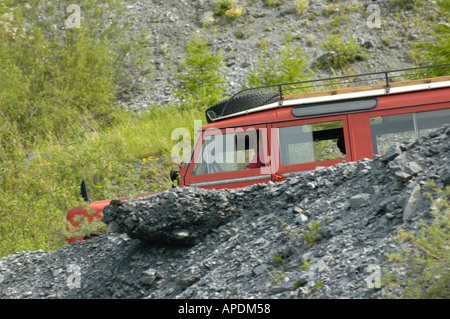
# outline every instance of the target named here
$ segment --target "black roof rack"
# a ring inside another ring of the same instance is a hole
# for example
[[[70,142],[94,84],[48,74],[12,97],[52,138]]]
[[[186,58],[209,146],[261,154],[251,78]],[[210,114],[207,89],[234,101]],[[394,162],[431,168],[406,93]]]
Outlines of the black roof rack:
[[[285,83],[249,88],[242,90],[231,96],[225,104],[220,115],[217,116],[217,119],[221,118],[224,114],[229,103],[238,96],[247,92],[271,88],[276,88],[280,96],[279,104],[283,105],[283,95],[286,91],[290,94],[325,90],[352,87],[357,87],[365,85],[380,84],[385,84],[386,93],[390,92],[390,83],[408,80],[414,80],[426,78],[450,75],[450,63],[444,64],[423,66],[408,68],[351,75],[332,77],[321,79],[315,79],[297,82]]]

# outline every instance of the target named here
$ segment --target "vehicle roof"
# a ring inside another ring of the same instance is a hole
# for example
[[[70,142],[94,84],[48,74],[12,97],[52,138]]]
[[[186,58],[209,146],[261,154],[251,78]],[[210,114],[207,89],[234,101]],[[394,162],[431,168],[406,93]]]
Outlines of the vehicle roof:
[[[250,125],[254,125],[287,120],[300,119],[292,115],[291,111],[293,106],[301,105],[306,106],[314,106],[314,103],[339,101],[367,97],[372,97],[379,98],[383,96],[392,96],[398,94],[404,94],[442,88],[450,88],[450,75],[437,77],[395,82],[387,82],[387,83],[353,87],[347,87],[343,88],[310,92],[282,95],[282,104],[277,102],[234,114],[222,117],[211,123],[202,127],[203,130],[215,128],[221,128]],[[320,117],[333,115],[334,114],[320,115],[313,115],[308,117]]]

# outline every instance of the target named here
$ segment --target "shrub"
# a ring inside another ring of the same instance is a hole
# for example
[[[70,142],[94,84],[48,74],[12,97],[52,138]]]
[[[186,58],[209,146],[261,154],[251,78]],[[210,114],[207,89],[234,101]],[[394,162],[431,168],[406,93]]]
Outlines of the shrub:
[[[264,0],[264,2],[269,8],[276,7],[280,7],[282,4],[283,0]]]
[[[416,9],[423,6],[423,0],[393,0],[392,3],[393,4],[398,5],[403,8],[406,9]]]
[[[200,109],[213,104],[221,100],[224,93],[223,85],[225,81],[224,77],[220,74],[223,64],[222,50],[216,53],[212,53],[209,42],[205,36],[201,37],[195,34],[192,39],[186,43],[186,55],[183,60],[184,71],[177,76],[177,80],[180,82],[180,86],[175,93],[181,97],[187,105],[186,107],[193,107]]]
[[[351,37],[345,42],[342,35],[332,35],[327,38],[325,42],[322,46],[322,48],[329,52],[334,52],[330,59],[329,63],[339,68],[345,67],[351,63],[358,59],[363,59],[367,58],[367,54],[363,50],[363,48],[358,45],[355,38]],[[331,66],[326,63],[323,63],[318,65],[319,68],[324,67]]]
[[[63,20],[66,8],[63,3],[54,4],[37,1],[24,5],[18,0],[13,0],[3,5],[2,10],[8,12],[0,17],[0,105],[1,115],[15,125],[19,135],[17,140],[25,144],[32,144],[41,138],[50,139],[68,138],[87,130],[95,129],[98,120],[110,121],[113,110],[112,106],[117,95],[129,89],[135,74],[133,65],[138,69],[144,64],[134,63],[129,59],[138,60],[132,53],[132,46],[122,30],[124,26],[104,22],[112,20],[111,16],[123,12],[114,0],[107,8],[93,0],[83,0],[79,2],[83,10],[83,19],[80,27],[71,29],[57,23]]]
[[[278,58],[274,58],[274,55],[269,53],[266,41],[262,41],[260,45],[262,49],[263,55],[259,57],[257,66],[250,72],[246,76],[246,83],[247,87],[253,87],[271,85],[285,83],[297,82],[309,79],[312,75],[311,71],[307,69],[307,64],[309,61],[309,57],[304,54],[304,51],[299,44],[287,44],[284,48],[280,49]]]
[[[229,9],[225,12],[225,16],[227,16],[230,20],[234,21],[235,20],[244,14],[244,10],[240,7],[235,7],[230,9]]]
[[[300,15],[304,13],[305,11],[309,6],[309,0],[295,0],[295,4],[294,2],[296,12]]]
[[[429,65],[450,63],[450,42],[448,39],[450,32],[450,27],[445,24],[437,24],[431,28],[432,40],[423,40],[413,45],[419,51],[421,59],[415,62],[416,64]],[[440,16],[444,17],[448,19],[450,16],[450,1],[439,1]],[[433,76],[442,75],[448,75],[444,72],[438,72]]]
[[[386,276],[388,283],[388,287],[402,288],[402,297],[407,298],[419,298],[430,299],[443,298],[448,299],[450,296],[449,290],[450,276],[450,256],[449,252],[450,238],[450,186],[442,189],[435,188],[437,195],[437,199],[433,200],[434,204],[434,209],[430,212],[433,218],[430,224],[420,221],[420,229],[416,232],[410,232],[400,231],[397,238],[399,243],[408,244],[401,252],[388,254],[388,262],[392,262],[397,269],[402,269],[403,275],[399,275],[394,272],[387,272]]]
[[[215,3],[215,7],[214,14],[218,15],[219,16],[225,15],[225,14],[228,10],[233,9],[236,5],[236,0],[216,0]]]
[[[307,231],[306,229],[303,233],[304,239],[305,239],[307,243],[311,244],[316,242],[317,240],[318,229],[319,229],[321,225],[320,224],[317,220],[314,220],[312,221],[306,225]]]

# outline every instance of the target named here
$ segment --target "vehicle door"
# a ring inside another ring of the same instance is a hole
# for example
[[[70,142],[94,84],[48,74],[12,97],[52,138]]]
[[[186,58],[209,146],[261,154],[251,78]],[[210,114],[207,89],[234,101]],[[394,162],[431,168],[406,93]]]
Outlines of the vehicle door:
[[[297,120],[293,121],[278,123],[272,125],[272,131],[274,143],[274,156],[277,180],[282,180],[288,177],[298,175],[310,170],[316,169],[317,167],[334,165],[343,161],[352,161],[352,148],[350,144],[350,140],[347,116],[343,115],[339,116],[331,116],[318,118]]]
[[[238,188],[257,183],[263,183],[268,182],[271,178],[272,170],[271,166],[272,162],[272,157],[269,143],[270,133],[266,125],[250,125],[239,127],[210,129],[203,131],[191,158],[191,162],[188,167],[184,181],[186,186],[206,188]]]

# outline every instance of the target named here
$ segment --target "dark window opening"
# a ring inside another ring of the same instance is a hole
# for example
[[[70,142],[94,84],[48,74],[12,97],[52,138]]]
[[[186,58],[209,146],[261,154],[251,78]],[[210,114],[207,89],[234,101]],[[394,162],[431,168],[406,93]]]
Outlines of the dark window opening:
[[[334,121],[330,122],[285,127],[279,128],[279,140],[281,156],[281,165],[289,165],[345,158],[346,149],[345,144],[342,121]]]

